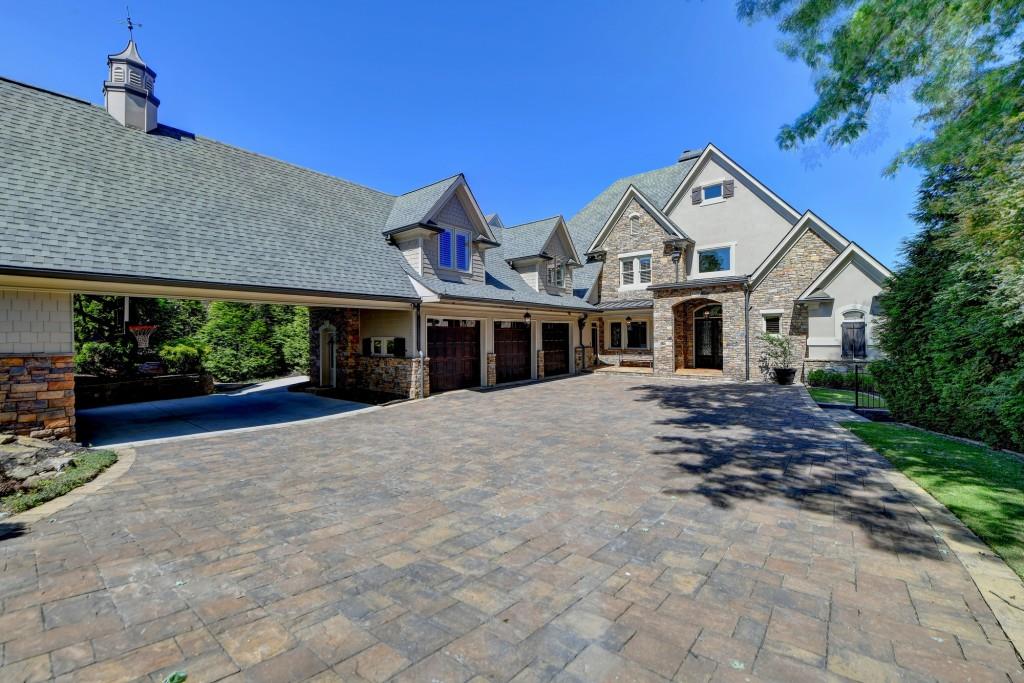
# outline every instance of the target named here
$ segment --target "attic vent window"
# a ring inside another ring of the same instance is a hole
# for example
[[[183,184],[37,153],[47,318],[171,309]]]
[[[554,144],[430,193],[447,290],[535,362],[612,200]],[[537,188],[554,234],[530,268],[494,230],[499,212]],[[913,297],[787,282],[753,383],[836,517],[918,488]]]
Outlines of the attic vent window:
[[[629,226],[630,236],[638,236],[640,232],[640,218],[638,214],[632,214],[629,218]]]
[[[113,73],[113,82],[124,82],[124,71],[123,67],[119,66],[115,66]]]
[[[131,69],[129,72],[129,82],[133,85],[142,86],[143,81],[140,73]]]
[[[777,314],[764,315],[765,334],[780,334],[781,326],[781,316]]]

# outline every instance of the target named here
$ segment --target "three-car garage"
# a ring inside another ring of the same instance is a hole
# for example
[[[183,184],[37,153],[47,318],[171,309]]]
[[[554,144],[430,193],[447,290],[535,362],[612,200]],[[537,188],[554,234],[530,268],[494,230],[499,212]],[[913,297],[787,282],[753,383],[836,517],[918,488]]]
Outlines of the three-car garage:
[[[459,389],[522,381],[537,377],[551,377],[573,372],[572,331],[576,326],[564,318],[560,321],[544,320],[531,321],[529,316],[510,318],[466,318],[437,315],[432,313],[424,318],[425,341],[424,350],[429,360],[430,394]]]

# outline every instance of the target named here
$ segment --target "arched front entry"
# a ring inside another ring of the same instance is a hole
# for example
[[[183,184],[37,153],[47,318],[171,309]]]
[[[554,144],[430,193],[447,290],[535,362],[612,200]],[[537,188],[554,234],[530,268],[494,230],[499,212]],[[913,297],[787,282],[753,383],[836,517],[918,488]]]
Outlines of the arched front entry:
[[[676,372],[695,369],[714,370],[723,370],[723,311],[722,302],[700,296],[682,300],[673,307],[675,368]]]

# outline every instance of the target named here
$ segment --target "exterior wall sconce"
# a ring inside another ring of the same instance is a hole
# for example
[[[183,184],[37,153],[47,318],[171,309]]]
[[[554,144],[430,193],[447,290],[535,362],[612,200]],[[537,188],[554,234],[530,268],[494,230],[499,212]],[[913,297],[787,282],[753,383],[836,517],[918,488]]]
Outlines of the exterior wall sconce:
[[[679,265],[681,258],[682,252],[677,248],[672,251],[671,255],[671,259],[674,265],[675,271],[675,282],[679,283]]]
[[[524,315],[523,318],[526,324],[529,325],[531,322],[532,318],[531,314],[528,310]]]

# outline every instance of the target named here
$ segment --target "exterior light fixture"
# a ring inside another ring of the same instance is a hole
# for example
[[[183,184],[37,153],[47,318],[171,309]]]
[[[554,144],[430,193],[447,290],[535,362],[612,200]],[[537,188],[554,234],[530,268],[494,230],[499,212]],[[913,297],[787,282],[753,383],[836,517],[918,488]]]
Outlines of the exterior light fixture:
[[[675,282],[679,283],[679,265],[682,254],[682,252],[677,248],[672,251],[671,255],[671,259],[674,265],[675,273]]]
[[[531,322],[532,317],[530,312],[528,311],[527,310],[523,317],[526,324],[530,324]]]
[[[627,316],[625,319],[627,323],[631,322],[632,320],[631,316]]]

